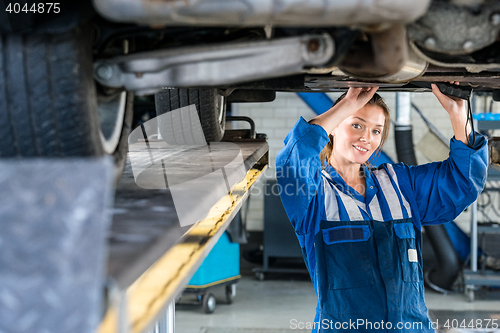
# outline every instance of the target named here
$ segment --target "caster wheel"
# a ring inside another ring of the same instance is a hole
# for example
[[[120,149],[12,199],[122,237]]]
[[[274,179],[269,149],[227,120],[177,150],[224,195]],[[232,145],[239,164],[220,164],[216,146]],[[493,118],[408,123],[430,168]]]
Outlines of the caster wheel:
[[[236,293],[236,285],[234,284],[230,284],[232,285],[227,285],[225,289],[226,291],[226,302],[227,304],[231,304],[233,303],[233,299]]]
[[[471,302],[470,303],[474,301],[474,287],[471,285],[466,285],[465,288],[464,292],[465,296],[467,302]]]
[[[206,314],[210,314],[213,313],[216,307],[216,301],[215,297],[212,293],[208,293],[204,295],[203,296],[203,305],[202,303],[203,310]]]
[[[264,273],[262,272],[257,272],[256,274],[256,278],[260,281],[264,281],[265,277]]]

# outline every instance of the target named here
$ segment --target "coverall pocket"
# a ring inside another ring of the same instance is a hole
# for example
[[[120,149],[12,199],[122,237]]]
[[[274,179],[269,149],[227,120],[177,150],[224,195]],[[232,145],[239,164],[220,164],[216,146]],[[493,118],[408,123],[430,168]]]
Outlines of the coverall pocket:
[[[398,245],[403,277],[403,281],[408,282],[417,282],[422,280],[420,265],[421,267],[420,260],[421,260],[416,248],[415,233],[413,223],[394,223],[394,230],[396,235]]]
[[[371,234],[370,229],[368,225],[349,225],[347,226],[341,226],[324,229],[322,231],[323,240],[325,244],[325,253],[326,267],[329,289],[340,289],[366,287],[374,284],[374,278],[372,265],[370,261],[368,252],[369,248],[368,240]]]

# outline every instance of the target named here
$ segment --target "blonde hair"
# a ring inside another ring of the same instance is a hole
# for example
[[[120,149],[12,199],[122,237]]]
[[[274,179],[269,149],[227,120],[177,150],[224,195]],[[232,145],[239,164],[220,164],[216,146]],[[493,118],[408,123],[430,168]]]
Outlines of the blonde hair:
[[[379,145],[375,151],[375,154],[372,160],[376,160],[380,154],[382,148],[388,137],[390,128],[390,116],[389,109],[386,104],[383,100],[381,96],[376,93],[374,95],[367,104],[368,105],[378,106],[383,110],[385,118],[381,141]],[[324,147],[319,156],[321,161],[322,166],[329,164],[329,160],[332,154],[333,148],[333,143],[334,137],[329,133],[329,140],[328,144]],[[347,93],[344,93],[336,100],[335,105],[343,99],[344,99]],[[371,162],[367,161],[363,164],[369,168]]]

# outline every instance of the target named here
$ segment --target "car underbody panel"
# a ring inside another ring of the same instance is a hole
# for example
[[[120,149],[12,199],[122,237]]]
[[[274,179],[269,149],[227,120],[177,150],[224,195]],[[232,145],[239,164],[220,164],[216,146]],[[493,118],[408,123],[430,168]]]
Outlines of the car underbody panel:
[[[307,66],[319,66],[326,63],[333,57],[334,51],[333,39],[327,34],[321,35],[305,35],[280,39],[238,43],[227,45],[214,45],[152,51],[122,56],[95,62],[95,79],[104,86],[116,88],[123,87],[138,94],[151,94],[165,87],[214,86],[299,73]]]
[[[397,22],[411,22],[423,15],[430,4],[430,0],[409,1],[405,0],[371,0],[367,1],[323,0],[258,0],[248,1],[238,0],[234,1],[220,0],[198,0],[186,1],[182,0],[166,1],[136,0],[94,0],[94,4],[98,12],[111,21],[144,24],[156,26],[188,25],[203,26],[260,26],[269,25],[298,27],[376,25]]]
[[[239,1],[190,1],[94,0],[95,9],[105,18],[114,21],[148,24],[148,36],[135,34],[130,29],[113,35],[115,39],[137,39],[136,45],[144,45],[128,55],[96,57],[94,77],[102,86],[128,90],[142,95],[152,93],[164,87],[214,87],[226,90],[257,85],[266,86],[271,81],[274,90],[315,91],[328,91],[345,88],[350,85],[379,85],[384,90],[423,90],[411,81],[456,81],[480,90],[499,89],[498,78],[500,71],[500,3],[493,1],[395,1],[258,1],[250,3]],[[301,85],[296,82],[289,85],[278,79],[304,75]],[[107,41],[102,37],[101,45]],[[153,40],[157,47],[151,47]]]

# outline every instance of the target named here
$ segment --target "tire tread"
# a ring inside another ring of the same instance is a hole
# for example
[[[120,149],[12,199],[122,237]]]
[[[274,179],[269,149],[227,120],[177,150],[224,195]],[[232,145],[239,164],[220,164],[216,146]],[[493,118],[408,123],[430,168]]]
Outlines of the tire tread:
[[[160,117],[159,122],[160,131],[163,139],[170,144],[197,144],[201,142],[216,142],[221,140],[224,133],[224,126],[220,126],[216,115],[214,111],[217,93],[214,89],[197,89],[176,88],[172,89],[165,89],[155,95],[155,100],[157,116],[160,116],[168,112],[187,106],[194,105],[197,111],[199,121],[201,122],[202,132],[199,129],[198,121],[190,119],[190,112],[173,113],[168,124]],[[182,128],[190,128],[190,131],[183,131]]]
[[[86,36],[80,27],[68,33],[59,35],[37,34],[24,35],[20,34],[2,35],[0,41],[0,103],[1,109],[7,110],[0,115],[0,156],[5,157],[22,156],[26,157],[35,156],[93,156],[102,154],[97,120],[95,90],[92,75],[91,55]]]
[[[6,46],[6,37],[0,35],[0,110],[4,110],[0,112],[0,157],[7,156],[15,156],[17,150],[15,134],[13,130],[10,100],[7,98],[9,94],[8,92],[7,77],[8,75],[7,70],[8,66]]]

